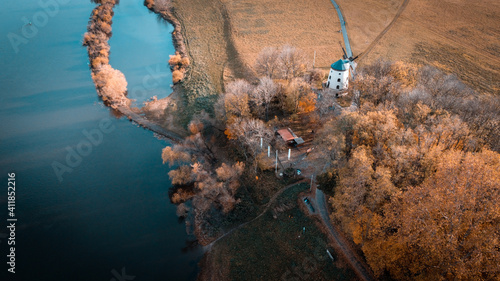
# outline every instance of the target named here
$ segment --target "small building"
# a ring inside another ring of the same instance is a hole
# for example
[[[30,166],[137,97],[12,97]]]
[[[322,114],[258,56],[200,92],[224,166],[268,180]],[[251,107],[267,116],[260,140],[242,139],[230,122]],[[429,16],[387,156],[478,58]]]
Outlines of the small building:
[[[347,89],[348,85],[349,73],[349,60],[347,59],[343,60],[341,59],[336,62],[332,64],[329,74],[327,82],[326,87],[332,89],[339,91]]]
[[[300,145],[304,143],[304,140],[301,138],[296,136],[290,128],[286,128],[288,129],[281,129],[276,132],[277,134],[281,136],[281,137],[287,144],[292,145]]]

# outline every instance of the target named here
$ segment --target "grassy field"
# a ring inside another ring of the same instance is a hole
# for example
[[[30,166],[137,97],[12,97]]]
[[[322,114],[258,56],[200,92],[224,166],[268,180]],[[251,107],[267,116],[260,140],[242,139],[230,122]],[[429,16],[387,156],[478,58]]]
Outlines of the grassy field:
[[[328,69],[330,64],[340,58],[342,53],[339,44],[342,40],[339,21],[335,9],[329,0],[307,0],[303,1],[281,0],[173,0],[174,14],[181,22],[186,46],[192,62],[189,74],[181,86],[186,94],[185,112],[196,112],[209,109],[219,93],[223,91],[225,82],[238,78],[253,78],[252,66],[259,52],[266,46],[279,46],[290,44],[303,50],[309,59],[311,65],[316,50],[316,67]],[[368,64],[379,58],[390,60],[400,60],[421,65],[430,64],[455,75],[480,92],[498,94],[500,90],[500,27],[498,23],[500,4],[494,0],[475,1],[455,0],[434,1],[430,0],[338,0],[345,17],[349,35],[354,54],[363,54],[359,64]]]
[[[354,280],[357,278],[352,271],[328,244],[326,236],[316,227],[313,221],[309,218],[298,208],[297,201],[298,193],[307,189],[309,184],[298,184],[284,192],[273,204],[269,211],[258,219],[227,236],[216,243],[204,262],[203,268],[208,271],[215,270],[211,273],[214,280]],[[326,252],[327,247],[334,257],[335,262],[331,261]],[[207,279],[206,272],[202,276]]]
[[[389,25],[399,9],[405,1],[401,0],[384,1],[380,0],[338,0],[345,17],[352,47],[355,54],[366,53],[359,62],[363,64],[369,63],[381,57],[390,60],[399,60],[423,65],[428,64],[433,65],[449,73],[454,73],[463,81],[481,92],[499,94],[500,88],[500,26],[498,22],[500,15],[500,2],[493,0],[474,1],[458,0],[445,0],[441,1],[423,0],[409,0],[398,18],[376,44],[371,44],[383,30]]]
[[[316,67],[327,67],[341,57],[342,52],[339,44],[342,40],[341,34],[337,32],[340,28],[338,17],[333,6],[329,0],[307,0],[303,1],[285,0],[224,0],[230,15],[233,28],[233,35],[236,49],[240,52],[242,58],[247,65],[252,66],[258,54],[264,47],[271,46],[280,47],[286,44],[292,45],[303,50],[309,59],[312,67],[314,52],[316,50]]]
[[[250,72],[241,61],[232,41],[230,18],[227,13],[225,6],[220,0],[183,0],[181,1],[172,1],[173,7],[173,15],[181,22],[181,30],[191,64],[189,74],[180,85],[184,100],[182,117],[184,125],[189,121],[192,114],[204,110],[209,112],[213,110],[212,106],[218,96],[224,89],[224,77],[230,75],[229,79],[247,77]]]

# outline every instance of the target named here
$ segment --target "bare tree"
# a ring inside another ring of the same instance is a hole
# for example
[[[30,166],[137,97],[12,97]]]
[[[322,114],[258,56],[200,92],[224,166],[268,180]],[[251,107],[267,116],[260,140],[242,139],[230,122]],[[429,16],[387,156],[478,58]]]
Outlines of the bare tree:
[[[267,121],[269,120],[268,115],[269,107],[271,102],[276,95],[278,91],[279,87],[278,85],[274,83],[272,79],[268,77],[264,77],[260,79],[259,84],[251,93],[251,98],[257,107],[258,108],[264,107],[265,119]]]
[[[255,68],[257,73],[261,76],[266,76],[272,79],[274,78],[278,78],[280,70],[280,52],[277,48],[273,47],[265,47],[260,53],[255,63]]]
[[[319,95],[316,104],[316,111],[318,114],[320,118],[324,118],[328,116],[331,116],[335,111],[335,103],[336,101],[335,94],[332,93],[330,89],[324,89],[319,92]]]
[[[237,118],[227,127],[233,137],[237,141],[240,146],[244,148],[245,152],[245,156],[247,159],[249,154],[255,159],[259,151],[260,147],[260,139],[262,138],[264,143],[270,143],[273,137],[273,133],[265,124],[262,120],[245,118]]]
[[[299,102],[302,96],[306,95],[310,90],[310,85],[301,78],[293,78],[288,84],[285,88],[285,103],[286,109],[290,112],[296,113],[299,108]]]
[[[307,67],[307,59],[303,52],[292,46],[286,45],[282,47],[279,57],[281,72],[283,78],[288,80],[297,77],[302,77],[304,74]]]
[[[224,106],[226,118],[230,116],[245,117],[250,116],[250,109],[248,104],[249,100],[249,94],[253,91],[253,87],[246,81],[242,79],[238,79],[228,84],[226,88],[226,93],[221,97],[224,101]]]

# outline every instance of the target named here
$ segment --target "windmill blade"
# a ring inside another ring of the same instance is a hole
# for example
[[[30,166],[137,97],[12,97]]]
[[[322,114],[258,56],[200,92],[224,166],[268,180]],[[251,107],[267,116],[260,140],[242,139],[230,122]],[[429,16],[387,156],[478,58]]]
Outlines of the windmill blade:
[[[359,55],[353,58],[350,58],[350,61],[352,61],[356,60],[359,56]]]
[[[357,68],[357,63],[352,61],[350,61],[350,70],[352,71],[349,71],[350,76],[352,81],[354,81],[356,73],[355,72],[356,66]]]
[[[339,41],[339,45],[340,45],[344,55],[343,56],[344,59],[347,59],[348,57],[345,50],[340,42]]]

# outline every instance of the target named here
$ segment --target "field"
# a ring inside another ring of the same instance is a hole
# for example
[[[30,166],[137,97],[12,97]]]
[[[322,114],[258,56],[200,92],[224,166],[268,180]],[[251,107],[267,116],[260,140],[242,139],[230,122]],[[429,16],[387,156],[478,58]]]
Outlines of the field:
[[[372,62],[380,57],[389,60],[398,60],[425,65],[433,65],[449,73],[454,73],[463,81],[482,93],[486,92],[498,95],[500,90],[500,25],[498,21],[500,14],[500,2],[493,0],[476,1],[454,0],[435,1],[429,0],[393,0],[389,1],[373,0],[337,0],[344,14],[351,43],[354,54],[363,54],[359,62],[363,64]],[[393,22],[394,16],[400,11],[399,17]],[[387,33],[381,35],[385,28]]]
[[[259,52],[265,47],[269,46],[280,47],[287,44],[300,48],[307,56],[312,67],[315,50],[316,52],[316,61],[315,66],[328,68],[334,62],[340,58],[342,53],[339,42],[342,42],[339,21],[335,9],[329,0],[311,0],[300,1],[288,0],[224,0],[232,22],[235,47],[240,53],[242,58],[247,65],[252,66]]]
[[[333,247],[328,245],[326,236],[315,226],[314,222],[301,211],[297,205],[298,193],[308,188],[308,184],[299,184],[287,190],[274,202],[272,206],[281,206],[281,210],[273,212],[273,207],[261,217],[220,240],[212,248],[209,254],[205,259],[202,266],[204,270],[201,280],[209,280],[207,274],[211,274],[212,280],[296,280],[332,280],[355,280],[356,276],[349,267],[345,266],[342,256],[337,255]],[[335,260],[335,263],[327,256],[326,249],[330,251]]]
[[[225,70],[235,74],[235,78],[242,78],[246,75],[248,70],[242,64],[234,46],[231,31],[231,23],[224,4],[218,0],[184,0],[180,1],[173,1],[174,15],[178,18],[182,25],[182,31],[187,49],[192,61],[191,76],[186,86],[192,90],[198,91],[200,95],[219,93],[223,90],[223,76]]]
[[[462,80],[480,92],[498,94],[500,89],[500,27],[498,23],[500,4],[494,0],[475,1],[455,0],[434,1],[430,0],[338,0],[344,15],[354,55],[361,54],[359,64],[367,64],[379,58],[390,60],[400,60],[421,65],[428,64],[433,65],[449,73],[454,73]],[[173,2],[176,15],[183,24],[183,32],[193,64],[191,76],[186,86],[195,96],[220,93],[224,88],[224,83],[235,78],[252,77],[252,67],[259,52],[266,46],[279,46],[290,44],[303,50],[309,59],[311,66],[316,51],[315,67],[327,69],[331,63],[340,58],[342,53],[339,44],[342,40],[339,22],[335,9],[329,0],[305,1],[283,0],[185,0]]]
[[[327,0],[314,1],[310,0],[304,1],[282,0],[275,1],[265,0],[252,1],[248,0],[185,0],[181,1],[173,1],[175,16],[182,22],[182,30],[190,57],[193,63],[191,76],[186,81],[188,91],[202,96],[208,92],[220,93],[223,89],[224,82],[236,78],[252,77],[252,67],[258,54],[264,47],[271,46],[280,47],[286,44],[295,46],[303,50],[309,59],[312,67],[315,50],[316,52],[316,66],[326,68],[341,57],[342,52],[340,48],[341,37],[338,18],[332,4]]]

